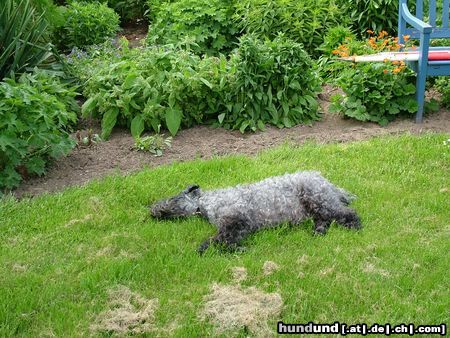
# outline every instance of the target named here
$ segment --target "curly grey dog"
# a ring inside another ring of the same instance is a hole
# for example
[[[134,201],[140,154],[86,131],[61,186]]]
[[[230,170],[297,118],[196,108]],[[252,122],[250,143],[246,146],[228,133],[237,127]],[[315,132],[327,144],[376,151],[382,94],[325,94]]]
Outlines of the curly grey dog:
[[[228,188],[210,191],[202,191],[197,184],[189,187],[178,195],[171,198],[159,201],[151,206],[151,215],[156,218],[167,218],[184,217],[197,214],[206,218],[218,227],[218,233],[201,244],[198,250],[202,254],[212,243],[221,244],[228,248],[237,247],[246,236],[256,231],[264,228],[273,227],[286,222],[293,224],[297,224],[308,219],[313,219],[315,224],[315,233],[325,234],[328,227],[333,221],[348,228],[359,229],[361,225],[359,218],[355,211],[347,206],[355,197],[342,189],[335,186],[323,177],[319,172],[311,171],[305,171],[268,178],[259,182]]]

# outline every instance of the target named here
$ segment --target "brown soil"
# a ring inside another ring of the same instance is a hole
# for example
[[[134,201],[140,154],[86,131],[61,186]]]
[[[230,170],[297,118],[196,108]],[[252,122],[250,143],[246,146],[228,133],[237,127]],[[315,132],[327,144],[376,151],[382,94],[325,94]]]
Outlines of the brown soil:
[[[126,37],[129,43],[129,47],[134,48],[142,45],[146,38],[148,29],[148,23],[142,20],[137,22],[129,22],[124,25],[118,35]]]
[[[119,172],[125,174],[141,169],[146,166],[153,167],[178,161],[187,161],[198,157],[209,158],[215,155],[242,154],[253,155],[262,150],[282,144],[287,141],[294,144],[301,144],[308,140],[312,140],[319,143],[355,141],[381,135],[398,134],[409,132],[415,134],[426,132],[450,132],[450,110],[441,110],[425,118],[423,124],[416,124],[413,119],[399,119],[384,127],[371,123],[364,123],[343,118],[337,115],[328,113],[329,99],[335,89],[326,87],[320,97],[320,102],[324,112],[323,119],[310,126],[298,126],[288,129],[280,129],[273,127],[269,127],[263,132],[258,132],[244,135],[237,131],[231,131],[204,126],[200,126],[180,131],[173,140],[171,149],[165,150],[163,157],[156,157],[149,153],[136,151],[132,149],[134,142],[128,130],[115,130],[108,141],[103,142],[87,147],[74,149],[69,155],[56,161],[44,177],[33,178],[23,182],[15,192],[16,197],[39,195],[44,192],[52,192],[61,190],[66,187],[83,184],[95,178],[99,178],[109,174]]]

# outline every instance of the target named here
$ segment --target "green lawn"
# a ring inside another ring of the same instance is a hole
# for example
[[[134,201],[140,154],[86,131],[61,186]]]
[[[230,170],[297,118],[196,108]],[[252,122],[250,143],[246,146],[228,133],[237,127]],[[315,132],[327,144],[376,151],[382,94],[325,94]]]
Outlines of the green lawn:
[[[231,268],[241,266],[248,270],[248,277],[241,285],[254,286],[266,292],[279,292],[284,304],[280,317],[268,323],[275,331],[277,319],[292,323],[298,322],[393,323],[439,324],[449,322],[450,241],[449,192],[450,145],[443,144],[450,135],[435,135],[390,137],[355,143],[326,145],[309,144],[299,147],[285,146],[267,151],[254,158],[236,156],[180,163],[148,170],[127,177],[111,176],[83,187],[19,202],[9,199],[0,202],[0,336],[75,336],[92,334],[90,328],[99,313],[108,309],[108,290],[123,285],[149,299],[158,298],[154,322],[155,330],[149,335],[189,337],[211,335],[214,329],[213,324],[198,319],[206,296],[213,283],[232,284]],[[356,194],[359,198],[352,204],[362,218],[363,230],[354,231],[333,225],[325,237],[313,236],[311,222],[296,226],[285,226],[257,233],[245,242],[248,251],[237,254],[221,254],[213,249],[200,258],[195,251],[200,242],[216,230],[201,218],[169,221],[155,221],[148,218],[148,203],[176,193],[190,184],[197,183],[205,190],[259,180],[269,176],[309,169],[318,170],[332,182]],[[264,261],[272,261],[279,265],[279,270],[268,276],[262,275]]]

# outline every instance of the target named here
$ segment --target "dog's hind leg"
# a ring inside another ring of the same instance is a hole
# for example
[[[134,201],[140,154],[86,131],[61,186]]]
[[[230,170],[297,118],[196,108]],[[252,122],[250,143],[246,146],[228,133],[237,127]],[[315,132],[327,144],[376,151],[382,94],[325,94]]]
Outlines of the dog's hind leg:
[[[346,207],[335,209],[336,210],[330,209],[322,209],[321,212],[314,215],[313,218],[315,225],[314,233],[319,234],[325,234],[330,224],[334,221],[339,224],[348,228],[353,229],[360,229],[362,226],[359,217],[353,209]]]
[[[340,209],[333,215],[333,219],[339,224],[348,228],[353,229],[359,229],[362,227],[360,219],[356,212],[353,209],[346,207]]]
[[[238,214],[233,214],[233,215],[222,217],[220,221],[218,232],[216,235],[204,241],[199,247],[197,251],[201,254],[212,244],[218,245],[223,247],[228,250],[233,250],[238,248],[241,241],[250,234],[254,232],[260,228],[248,219],[248,218]]]

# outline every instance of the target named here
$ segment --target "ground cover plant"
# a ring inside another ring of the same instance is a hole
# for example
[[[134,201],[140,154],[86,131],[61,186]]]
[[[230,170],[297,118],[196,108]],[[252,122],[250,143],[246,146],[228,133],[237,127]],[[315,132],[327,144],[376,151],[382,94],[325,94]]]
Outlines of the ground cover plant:
[[[273,332],[279,319],[288,322],[402,323],[437,324],[448,322],[449,292],[447,283],[449,255],[448,201],[450,148],[445,143],[449,134],[389,137],[356,143],[325,145],[285,146],[265,152],[254,158],[237,156],[181,163],[145,171],[126,177],[112,176],[80,188],[72,188],[61,193],[16,201],[7,198],[0,202],[0,298],[0,336],[34,336],[44,334],[60,336],[143,333],[164,336],[206,336],[221,332],[225,335],[244,336]],[[259,232],[245,242],[246,251],[238,254],[221,254],[212,249],[201,258],[194,253],[199,240],[214,233],[215,229],[204,220],[195,217],[185,220],[157,221],[148,218],[148,203],[174,194],[193,182],[209,189],[256,181],[269,176],[309,169],[319,170],[334,183],[356,194],[359,198],[352,204],[361,216],[364,227],[359,233],[333,225],[325,237],[313,237],[311,223]]]
[[[12,79],[6,79],[0,83],[0,195],[2,189],[16,187],[22,179],[35,174],[42,175],[45,171],[47,163],[50,159],[65,155],[76,144],[69,136],[69,128],[76,120],[79,107],[75,100],[76,93],[75,88],[63,85],[58,78],[41,71],[37,71],[32,74],[24,74],[16,81]]]

